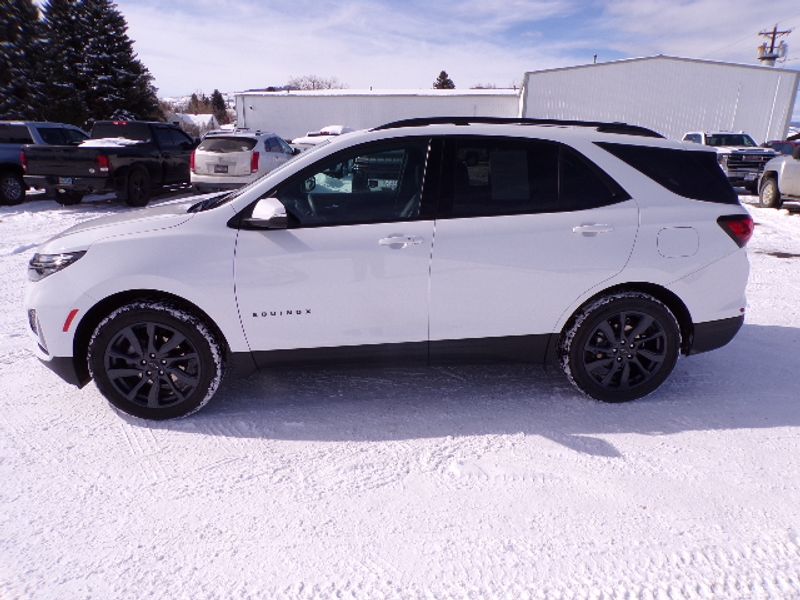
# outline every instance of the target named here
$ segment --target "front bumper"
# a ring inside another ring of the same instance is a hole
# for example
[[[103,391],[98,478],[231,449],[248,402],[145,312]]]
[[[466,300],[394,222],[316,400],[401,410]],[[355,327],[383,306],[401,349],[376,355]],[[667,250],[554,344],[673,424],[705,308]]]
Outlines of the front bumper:
[[[84,387],[91,379],[88,372],[79,372],[76,367],[75,360],[71,357],[51,357],[47,359],[40,357],[39,358],[43,365],[47,367],[67,383],[74,385],[80,388]]]

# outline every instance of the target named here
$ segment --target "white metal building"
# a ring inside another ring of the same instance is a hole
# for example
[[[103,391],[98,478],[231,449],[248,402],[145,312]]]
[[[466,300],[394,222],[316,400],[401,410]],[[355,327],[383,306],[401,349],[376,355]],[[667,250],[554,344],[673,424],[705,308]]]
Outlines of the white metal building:
[[[651,128],[670,138],[680,139],[686,131],[718,130],[743,131],[751,134],[759,144],[769,139],[784,139],[794,106],[800,72],[784,69],[663,56],[655,56],[525,73],[521,103],[521,116],[539,118],[576,119],[626,122]]]
[[[456,90],[366,90],[335,89],[331,90],[266,92],[262,91],[236,93],[237,126],[276,132],[284,138],[295,138],[328,125],[338,124],[357,129],[369,128],[400,119],[428,116],[519,116],[520,91],[511,89]]]

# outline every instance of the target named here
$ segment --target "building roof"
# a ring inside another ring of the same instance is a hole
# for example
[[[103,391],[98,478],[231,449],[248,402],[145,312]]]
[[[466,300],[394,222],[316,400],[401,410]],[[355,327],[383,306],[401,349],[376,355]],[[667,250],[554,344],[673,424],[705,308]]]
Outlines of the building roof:
[[[552,68],[526,72],[525,76],[543,73],[600,67],[612,65],[618,65],[636,62],[661,60],[676,61],[680,61],[698,64],[706,64],[718,66],[755,69],[761,71],[784,72],[797,75],[800,71],[789,69],[772,67],[742,63],[735,63],[692,58],[679,57],[660,54],[652,56],[622,59],[610,61],[563,67]]]
[[[519,96],[520,89],[495,88],[489,89],[375,89],[346,89],[298,90],[285,90],[277,91],[251,90],[234,93],[237,96],[268,96],[272,97],[281,96],[287,97],[291,96],[322,97],[338,96],[342,97],[365,96],[416,96],[429,97],[452,96],[513,96]]]

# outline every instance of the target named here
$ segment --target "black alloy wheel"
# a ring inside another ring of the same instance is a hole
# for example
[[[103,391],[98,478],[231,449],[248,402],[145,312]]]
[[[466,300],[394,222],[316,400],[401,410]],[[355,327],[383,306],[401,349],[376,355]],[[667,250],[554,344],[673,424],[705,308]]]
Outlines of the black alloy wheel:
[[[2,173],[0,176],[0,205],[16,205],[22,203],[25,199],[25,185],[21,176],[15,173]]]
[[[222,374],[221,353],[217,342],[207,328],[196,317],[170,306],[154,303],[136,303],[118,309],[99,325],[90,343],[89,356],[90,369],[101,392],[117,408],[134,416],[151,419],[168,419],[187,415],[200,409],[214,394]]]
[[[663,382],[672,370],[679,354],[680,334],[678,324],[669,309],[656,299],[644,294],[627,293],[600,300],[589,306],[568,333],[562,361],[568,376],[579,389],[596,399],[609,402],[621,402],[636,399],[652,392]]]
[[[128,175],[126,183],[126,194],[125,198],[128,205],[134,207],[142,207],[147,205],[151,196],[151,186],[149,174],[144,168],[133,168]]]

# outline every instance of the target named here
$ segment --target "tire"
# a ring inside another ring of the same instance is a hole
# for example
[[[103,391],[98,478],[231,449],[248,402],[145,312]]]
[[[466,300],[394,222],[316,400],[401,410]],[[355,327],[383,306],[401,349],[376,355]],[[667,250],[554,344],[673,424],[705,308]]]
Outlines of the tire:
[[[56,192],[55,195],[54,200],[58,203],[64,206],[69,206],[79,204],[82,200],[83,194],[76,192],[66,192],[60,193]]]
[[[138,167],[131,170],[128,174],[125,183],[125,201],[129,206],[136,207],[143,207],[147,205],[151,197],[151,184],[149,175],[146,169]]]
[[[5,172],[0,175],[0,205],[16,205],[21,203],[25,200],[26,188],[23,178],[19,174],[12,172]]]
[[[652,392],[662,384],[673,370],[679,354],[681,341],[679,324],[673,314],[662,302],[647,294],[636,292],[624,292],[597,299],[583,309],[563,336],[560,349],[562,367],[570,382],[583,393],[597,400],[616,403],[638,399]],[[627,338],[632,333],[635,339]]]
[[[199,410],[208,403],[217,390],[223,374],[222,352],[219,342],[204,323],[193,315],[166,303],[139,301],[118,308],[99,323],[90,340],[88,351],[89,370],[99,390],[113,406],[127,414],[144,419],[163,420],[187,416]]]
[[[759,205],[766,208],[774,208],[779,209],[782,205],[782,200],[780,192],[778,188],[777,181],[774,177],[769,177],[764,180],[759,193]]]

